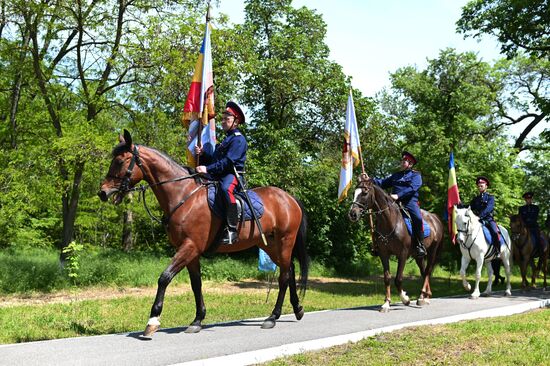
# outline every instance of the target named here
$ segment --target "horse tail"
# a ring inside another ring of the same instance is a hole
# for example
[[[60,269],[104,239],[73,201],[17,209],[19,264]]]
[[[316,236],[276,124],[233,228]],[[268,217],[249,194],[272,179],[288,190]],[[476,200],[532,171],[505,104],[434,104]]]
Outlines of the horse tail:
[[[294,198],[300,207],[302,212],[302,218],[298,232],[296,238],[295,244],[293,248],[292,257],[297,259],[299,263],[300,267],[300,276],[299,280],[300,288],[300,295],[303,297],[306,291],[309,270],[310,260],[306,247],[307,237],[307,233],[308,225],[306,212],[303,203],[299,200],[294,197]]]

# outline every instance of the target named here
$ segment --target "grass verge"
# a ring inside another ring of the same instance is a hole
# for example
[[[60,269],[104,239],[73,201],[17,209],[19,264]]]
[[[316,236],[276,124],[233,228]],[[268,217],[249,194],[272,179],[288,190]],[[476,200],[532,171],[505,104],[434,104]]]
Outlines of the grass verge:
[[[455,324],[409,328],[396,332],[383,334],[354,343],[333,347],[322,351],[305,353],[275,360],[265,365],[274,366],[321,365],[381,365],[536,365],[547,365],[550,358],[550,309],[546,308],[527,313],[505,317],[460,322]]]

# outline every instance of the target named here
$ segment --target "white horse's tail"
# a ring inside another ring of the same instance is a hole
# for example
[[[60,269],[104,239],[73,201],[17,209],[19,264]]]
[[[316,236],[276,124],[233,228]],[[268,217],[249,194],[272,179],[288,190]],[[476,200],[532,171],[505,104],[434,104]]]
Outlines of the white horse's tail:
[[[513,265],[513,253],[512,248],[511,239],[509,235],[508,230],[504,227],[500,225],[498,225],[499,229],[504,240],[506,246],[507,246],[510,253],[509,258],[510,267],[514,266]]]

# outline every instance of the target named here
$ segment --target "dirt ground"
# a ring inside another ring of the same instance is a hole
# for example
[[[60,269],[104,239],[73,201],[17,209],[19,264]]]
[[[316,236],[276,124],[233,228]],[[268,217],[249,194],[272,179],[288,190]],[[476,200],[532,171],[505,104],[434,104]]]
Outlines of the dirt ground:
[[[0,296],[0,308],[5,307],[23,305],[36,305],[58,303],[66,303],[76,301],[119,298],[129,296],[149,296],[153,297],[156,293],[156,287],[136,287],[132,288],[112,287],[98,287],[93,288],[66,290],[50,293],[37,293],[22,295],[14,295]],[[222,283],[205,281],[203,284],[203,291],[210,293],[218,293],[222,294],[227,293],[241,292],[245,291],[251,293],[266,293],[269,285],[267,281],[249,280],[244,280],[237,282],[228,282]],[[329,282],[358,282],[353,280],[333,278],[310,278],[308,281],[308,287],[314,287]],[[166,293],[168,295],[179,295],[191,292],[190,284],[180,284],[169,286]],[[277,282],[275,278],[271,285],[271,290],[276,290]]]

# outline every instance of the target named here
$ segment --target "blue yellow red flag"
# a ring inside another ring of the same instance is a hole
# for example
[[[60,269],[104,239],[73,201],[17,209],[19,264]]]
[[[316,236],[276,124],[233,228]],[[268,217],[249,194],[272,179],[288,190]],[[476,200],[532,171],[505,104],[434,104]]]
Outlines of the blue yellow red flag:
[[[208,15],[207,17],[205,33],[198,60],[196,63],[193,77],[184,107],[184,111],[182,119],[184,126],[188,128],[187,145],[186,151],[188,164],[191,166],[196,166],[196,162],[194,154],[194,147],[198,141],[198,131],[201,126],[201,143],[204,148],[209,149],[206,145],[211,144],[212,150],[216,144],[215,126],[214,93],[212,58],[210,36],[211,28]]]
[[[454,214],[453,206],[460,203],[460,199],[456,176],[453,151],[451,151],[450,155],[449,166],[449,170],[447,198],[447,206],[448,222],[449,234],[452,242],[454,245],[455,241],[457,232],[456,218]]]

